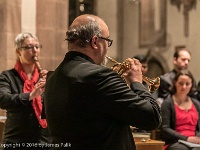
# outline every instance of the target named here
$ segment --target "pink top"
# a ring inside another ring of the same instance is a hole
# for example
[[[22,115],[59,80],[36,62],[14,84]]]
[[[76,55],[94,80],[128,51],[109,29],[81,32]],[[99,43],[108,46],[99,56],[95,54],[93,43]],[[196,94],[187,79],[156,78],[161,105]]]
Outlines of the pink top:
[[[192,106],[189,110],[186,110],[188,111],[180,109],[175,103],[176,120],[176,125],[175,130],[179,133],[185,136],[193,136],[195,135],[196,127],[198,119],[198,113],[193,103]]]

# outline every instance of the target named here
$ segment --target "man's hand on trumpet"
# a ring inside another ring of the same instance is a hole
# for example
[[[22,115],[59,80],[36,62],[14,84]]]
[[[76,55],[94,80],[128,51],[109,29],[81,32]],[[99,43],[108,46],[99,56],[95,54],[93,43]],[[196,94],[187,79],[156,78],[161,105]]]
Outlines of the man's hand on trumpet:
[[[133,82],[138,82],[142,83],[142,68],[141,70],[142,66],[142,65],[139,61],[139,60],[132,58],[134,59],[128,58],[127,57],[126,61],[129,62],[130,67],[128,67],[130,68],[126,70],[124,74],[124,77],[128,85],[129,85]]]

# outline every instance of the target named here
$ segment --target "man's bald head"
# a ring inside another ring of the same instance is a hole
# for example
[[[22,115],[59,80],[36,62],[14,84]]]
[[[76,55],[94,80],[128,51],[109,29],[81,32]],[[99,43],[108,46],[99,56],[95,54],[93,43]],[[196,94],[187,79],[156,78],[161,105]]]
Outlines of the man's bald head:
[[[105,22],[99,17],[94,15],[88,14],[83,14],[85,15],[81,15],[76,18],[75,19],[72,23],[69,29],[66,33],[66,40],[70,43],[74,43],[75,41],[77,45],[81,47],[85,47],[86,44],[90,42],[91,38],[96,35],[101,36],[103,32],[102,27],[107,28],[108,28]]]
[[[75,19],[72,23],[70,27],[71,28],[78,26],[87,24],[89,21],[95,21],[95,18],[98,18],[96,16],[88,14],[83,14],[85,15],[81,15],[76,18]]]

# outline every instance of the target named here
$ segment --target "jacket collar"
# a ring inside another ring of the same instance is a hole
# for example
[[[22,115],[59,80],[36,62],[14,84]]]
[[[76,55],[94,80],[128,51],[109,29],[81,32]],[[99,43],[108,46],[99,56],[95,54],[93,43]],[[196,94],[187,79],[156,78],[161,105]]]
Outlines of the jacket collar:
[[[88,61],[90,61],[90,62],[95,64],[95,62],[88,56],[82,53],[75,51],[68,51],[70,52],[66,53],[65,58],[65,60],[69,61],[67,60],[77,59],[75,60],[80,59],[84,59]]]

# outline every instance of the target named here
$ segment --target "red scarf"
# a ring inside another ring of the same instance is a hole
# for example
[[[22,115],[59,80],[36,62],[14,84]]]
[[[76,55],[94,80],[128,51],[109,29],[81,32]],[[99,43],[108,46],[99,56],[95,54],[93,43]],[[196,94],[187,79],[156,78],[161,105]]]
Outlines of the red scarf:
[[[21,78],[24,82],[23,92],[26,93],[27,93],[31,92],[34,88],[34,86],[38,80],[39,76],[39,74],[36,67],[34,69],[32,76],[33,77],[29,80],[20,62],[21,61],[16,61],[15,67],[14,67],[16,71],[17,71]],[[47,124],[46,119],[41,119],[42,107],[41,96],[39,96],[35,98],[32,101],[32,106],[35,112],[35,114],[38,120],[40,125],[44,128],[48,127],[47,126]]]

